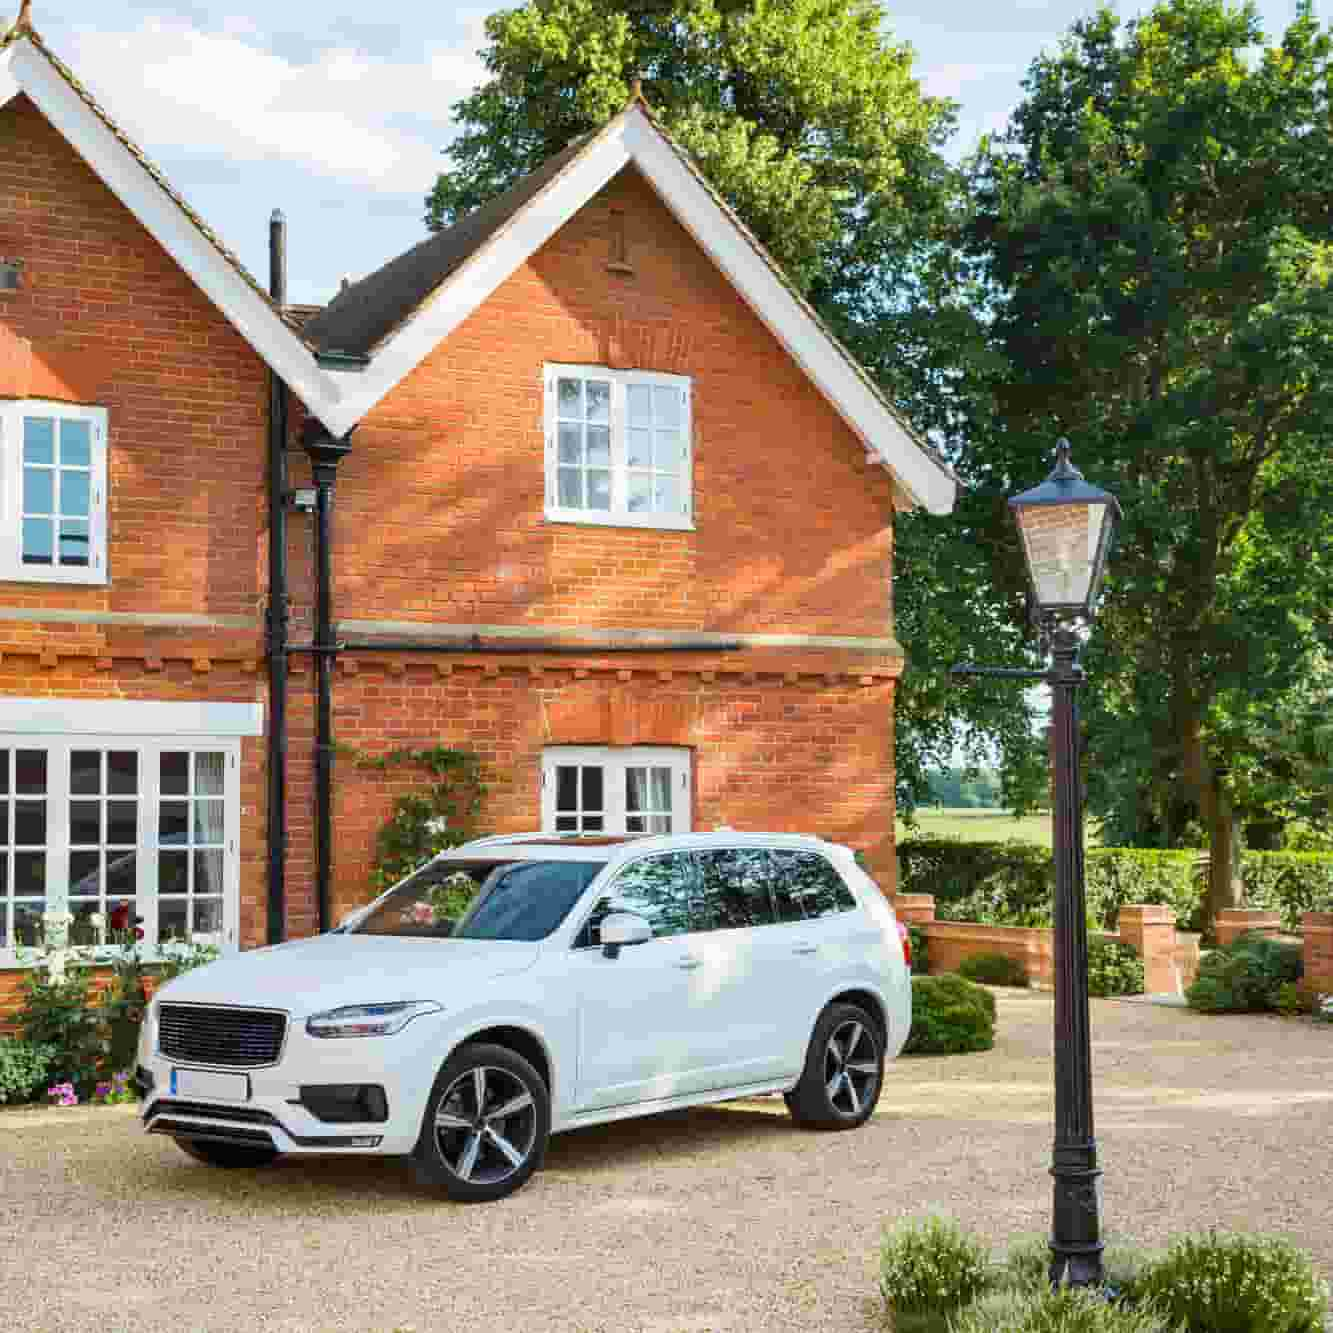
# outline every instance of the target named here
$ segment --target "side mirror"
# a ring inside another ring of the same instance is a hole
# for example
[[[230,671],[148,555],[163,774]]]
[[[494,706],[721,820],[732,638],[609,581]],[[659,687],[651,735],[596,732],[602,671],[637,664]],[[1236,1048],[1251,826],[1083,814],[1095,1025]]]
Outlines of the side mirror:
[[[621,947],[646,942],[652,938],[652,926],[643,918],[631,912],[612,912],[604,918],[600,927],[600,937],[604,955],[609,958],[617,957]]]

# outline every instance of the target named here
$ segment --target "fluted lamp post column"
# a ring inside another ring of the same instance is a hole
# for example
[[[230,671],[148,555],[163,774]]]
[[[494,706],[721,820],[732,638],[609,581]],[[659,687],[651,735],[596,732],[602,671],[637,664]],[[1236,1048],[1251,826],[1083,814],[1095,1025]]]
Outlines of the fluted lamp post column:
[[[1102,1282],[1101,1189],[1093,1115],[1082,800],[1076,694],[1085,677],[1078,660],[1083,629],[1092,623],[1112,536],[1121,511],[1113,495],[1087,483],[1070,461],[1070,445],[1063,438],[1058,445],[1056,466],[1044,483],[1009,500],[1022,540],[1039,628],[1053,664],[1044,672],[966,666],[953,669],[956,676],[998,676],[1045,681],[1052,689],[1054,787],[1053,848],[1055,879],[1054,920],[1054,1032],[1055,1133],[1052,1160],[1053,1193],[1050,1278],[1054,1285],[1092,1286]]]

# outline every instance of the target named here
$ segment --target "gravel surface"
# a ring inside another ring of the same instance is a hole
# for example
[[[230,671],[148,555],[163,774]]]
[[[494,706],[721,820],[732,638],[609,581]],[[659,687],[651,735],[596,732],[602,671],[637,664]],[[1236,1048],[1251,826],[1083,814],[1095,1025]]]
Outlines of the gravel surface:
[[[0,1302],[5,1330],[171,1330],[314,1330],[683,1333],[881,1328],[874,1286],[876,1244],[885,1222],[927,1208],[949,1213],[997,1241],[1045,1229],[1049,1206],[1051,997],[1000,990],[1000,1044],[987,1055],[899,1061],[890,1071],[877,1116],[859,1133],[823,1136],[793,1129],[778,1101],[702,1109],[557,1136],[544,1169],[520,1194],[499,1204],[464,1207],[440,1201],[419,1188],[399,1162],[292,1160],[264,1172],[222,1172],[191,1162],[169,1140],[144,1136],[129,1108],[0,1112]],[[1266,1017],[1208,1017],[1142,1003],[1093,1000],[1098,1132],[1105,1172],[1104,1216],[1109,1239],[1158,1244],[1182,1229],[1214,1226],[1284,1233],[1312,1249],[1325,1274],[1333,1273],[1333,1028]]]

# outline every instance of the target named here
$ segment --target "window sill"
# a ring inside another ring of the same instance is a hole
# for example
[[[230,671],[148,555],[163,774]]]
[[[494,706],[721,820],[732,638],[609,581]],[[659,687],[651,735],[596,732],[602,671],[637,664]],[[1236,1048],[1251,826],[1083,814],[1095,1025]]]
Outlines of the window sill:
[[[106,587],[110,581],[105,571],[88,571],[38,570],[29,568],[9,569],[0,569],[0,582],[26,584]]]
[[[608,527],[670,531],[696,531],[696,526],[691,518],[655,514],[649,515],[639,515],[548,509],[544,513],[545,522],[590,527]]]

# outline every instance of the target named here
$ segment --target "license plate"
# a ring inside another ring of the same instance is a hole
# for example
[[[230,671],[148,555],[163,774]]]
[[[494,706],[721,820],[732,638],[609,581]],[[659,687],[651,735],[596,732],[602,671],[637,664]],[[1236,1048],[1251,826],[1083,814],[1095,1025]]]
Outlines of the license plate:
[[[170,1095],[174,1097],[195,1098],[218,1101],[248,1101],[251,1094],[248,1075],[188,1069],[172,1069],[170,1081]]]

